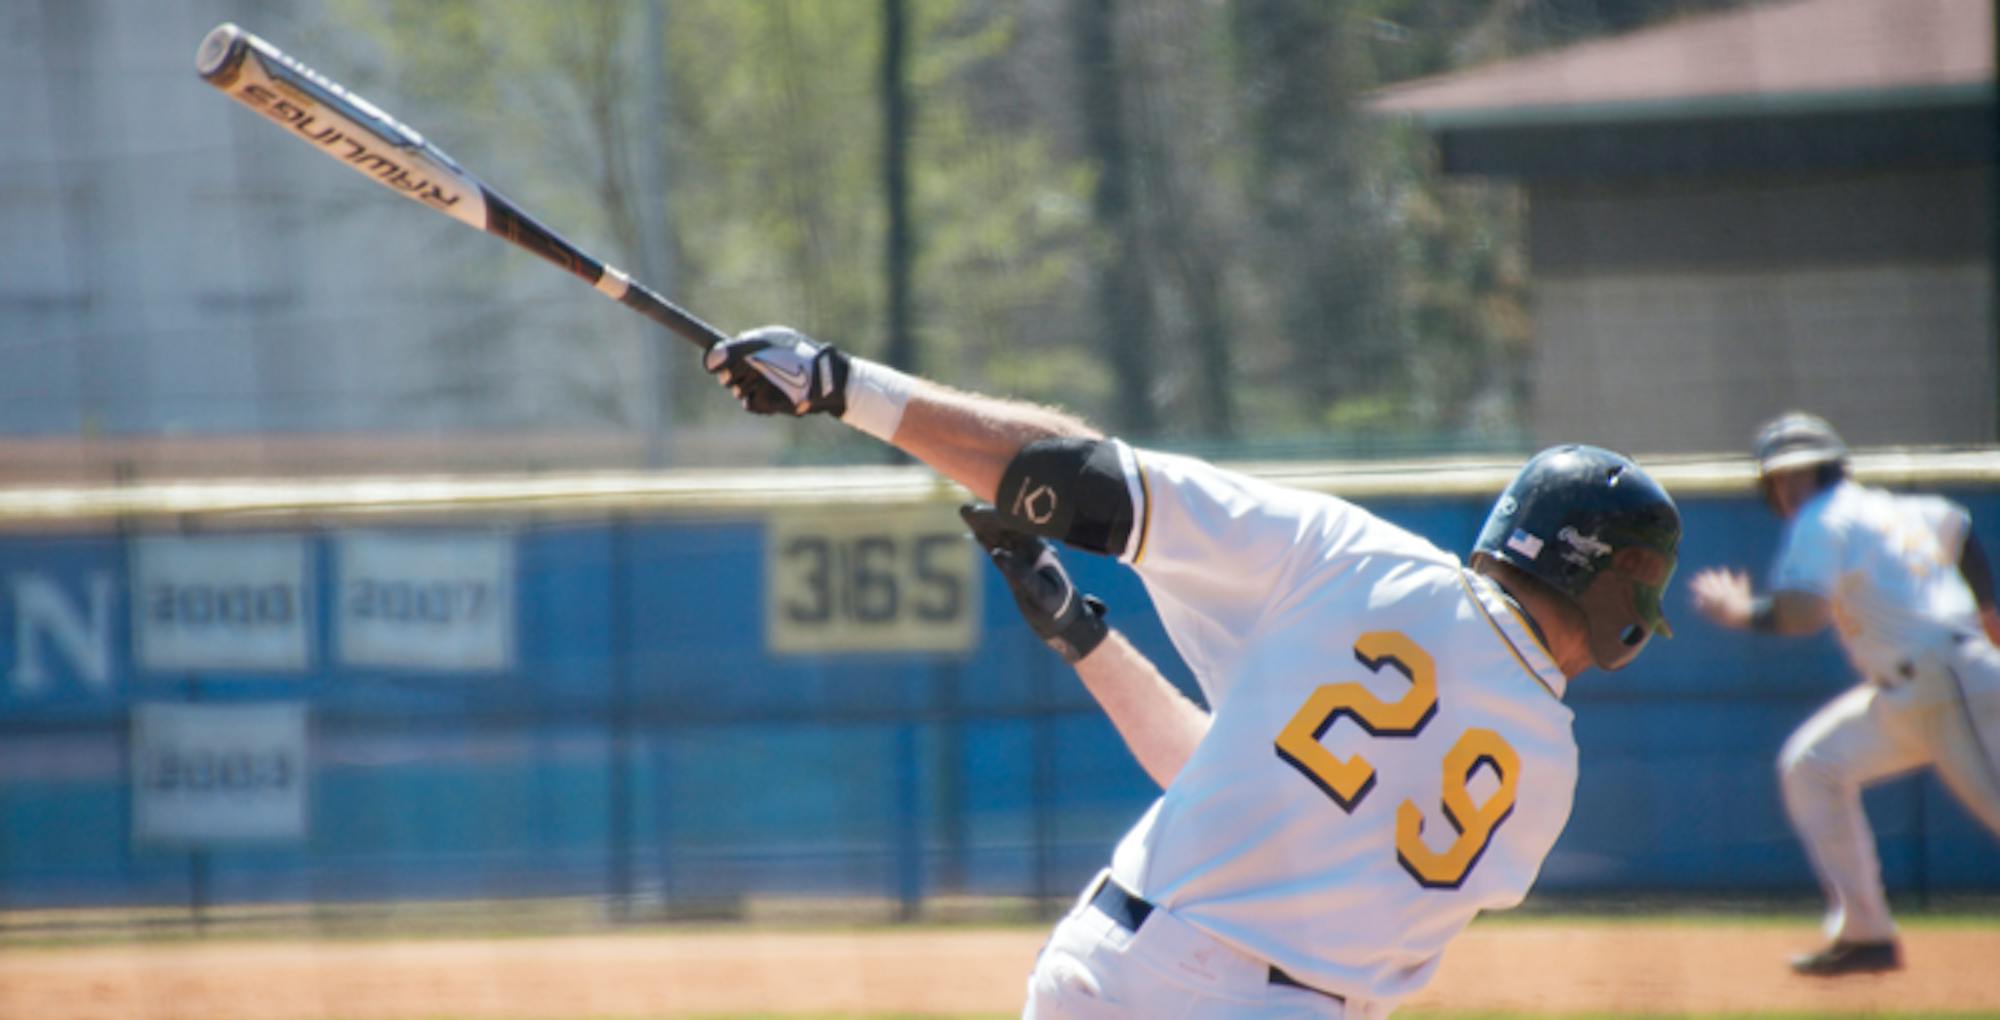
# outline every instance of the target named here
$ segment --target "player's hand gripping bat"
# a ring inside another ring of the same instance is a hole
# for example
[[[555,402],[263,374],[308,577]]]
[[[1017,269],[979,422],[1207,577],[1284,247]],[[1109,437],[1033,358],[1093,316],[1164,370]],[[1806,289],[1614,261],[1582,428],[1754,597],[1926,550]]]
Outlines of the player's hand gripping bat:
[[[460,167],[451,157],[376,107],[230,22],[210,31],[198,48],[196,70],[206,81],[275,122],[317,150],[409,198],[534,253],[584,279],[598,291],[657,322],[704,349],[727,338],[720,331],[545,227]]]

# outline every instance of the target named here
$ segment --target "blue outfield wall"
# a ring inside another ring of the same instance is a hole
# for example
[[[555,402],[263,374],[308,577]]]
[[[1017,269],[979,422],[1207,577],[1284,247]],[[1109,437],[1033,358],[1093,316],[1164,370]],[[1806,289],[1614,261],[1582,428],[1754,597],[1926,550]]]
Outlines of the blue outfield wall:
[[[698,520],[637,516],[554,523],[488,516],[352,532],[336,527],[248,535],[275,544],[160,549],[145,532],[0,537],[0,907],[595,894],[684,902],[768,895],[888,896],[912,906],[937,893],[1068,897],[1152,799],[1151,786],[1069,672],[1024,630],[996,576],[976,562],[967,592],[938,581],[941,609],[972,615],[968,651],[788,654],[772,650],[770,525],[761,517]],[[1789,642],[1719,631],[1692,614],[1684,581],[1708,565],[1745,565],[1762,577],[1778,524],[1747,495],[1684,498],[1688,538],[1668,606],[1680,632],[1621,674],[1588,673],[1570,688],[1584,764],[1574,815],[1539,884],[1540,891],[1809,891],[1813,879],[1778,804],[1773,759],[1788,732],[1853,680],[1830,636]],[[1885,785],[1867,796],[1892,891],[2000,891],[2000,847],[1926,775]],[[1112,562],[1082,558],[1074,570],[1138,644],[1192,690],[1134,576]],[[1369,508],[1452,549],[1469,545],[1487,501],[1470,498],[1370,499]],[[303,738],[287,738],[283,718],[250,737],[198,719],[194,737],[140,716],[159,705],[302,706]],[[2000,492],[1951,491],[1971,508],[1986,548],[2000,550]],[[372,622],[415,615],[428,627],[367,631]],[[865,570],[843,599],[867,601]],[[425,567],[433,545],[452,552]]]

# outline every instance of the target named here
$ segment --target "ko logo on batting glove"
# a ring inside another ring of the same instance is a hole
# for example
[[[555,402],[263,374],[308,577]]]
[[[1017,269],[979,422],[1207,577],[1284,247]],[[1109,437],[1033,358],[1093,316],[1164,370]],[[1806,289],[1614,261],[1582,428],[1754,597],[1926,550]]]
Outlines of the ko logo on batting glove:
[[[789,327],[766,325],[710,347],[704,357],[704,367],[735,394],[745,409],[756,414],[791,414],[796,416],[824,412],[840,418],[845,412],[849,357],[829,344],[822,344]]]

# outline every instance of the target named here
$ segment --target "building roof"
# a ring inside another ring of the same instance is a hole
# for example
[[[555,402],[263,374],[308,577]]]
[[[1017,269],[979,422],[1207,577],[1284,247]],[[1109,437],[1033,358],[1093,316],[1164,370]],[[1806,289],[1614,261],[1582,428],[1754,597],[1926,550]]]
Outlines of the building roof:
[[[1786,0],[1728,12],[1678,20],[1636,32],[1398,85],[1376,92],[1367,105],[1376,111],[1412,114],[1433,128],[1614,120],[1624,121],[1991,103],[1994,85],[1994,15],[1991,0]]]

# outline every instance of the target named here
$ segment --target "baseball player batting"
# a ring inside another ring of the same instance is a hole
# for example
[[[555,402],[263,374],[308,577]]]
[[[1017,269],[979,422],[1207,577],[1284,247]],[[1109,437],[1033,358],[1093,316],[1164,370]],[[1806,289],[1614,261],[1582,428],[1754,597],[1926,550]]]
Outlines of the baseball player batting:
[[[1963,507],[1937,496],[1896,495],[1847,478],[1847,447],[1826,421],[1794,411],[1762,427],[1753,446],[1765,501],[1786,523],[1768,594],[1754,597],[1746,573],[1720,569],[1704,570],[1691,581],[1697,611],[1722,626],[1790,636],[1809,635],[1832,625],[1861,682],[1816,712],[1785,743],[1779,763],[1783,801],[1827,894],[1826,946],[1791,960],[1794,971],[1821,977],[1897,969],[1902,961],[1860,792],[1866,786],[1930,765],[1972,814],[2000,836],[2000,708],[2000,618],[1988,563]]]
[[[1630,459],[1592,446],[1558,446],[1530,459],[1494,506],[1466,567],[1453,555],[1340,499],[1265,483],[1191,458],[1137,449],[1054,409],[959,392],[847,354],[784,327],[764,327],[708,349],[706,365],[754,414],[830,414],[923,460],[982,500],[963,512],[1036,631],[1072,664],[1163,794],[1119,843],[1110,862],[1055,929],[1029,978],[1025,1017],[1382,1017],[1431,978],[1446,944],[1481,910],[1520,902],[1568,819],[1578,772],[1571,711],[1562,701],[1568,680],[1594,666],[1615,670],[1633,661],[1654,631],[1666,632],[1659,600],[1675,566],[1681,521],[1671,497]],[[1196,675],[1207,710],[1186,699],[1106,621],[1102,604],[1075,591],[1047,539],[1124,561],[1140,574],[1177,649]]]

